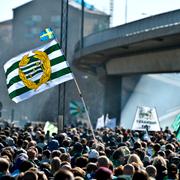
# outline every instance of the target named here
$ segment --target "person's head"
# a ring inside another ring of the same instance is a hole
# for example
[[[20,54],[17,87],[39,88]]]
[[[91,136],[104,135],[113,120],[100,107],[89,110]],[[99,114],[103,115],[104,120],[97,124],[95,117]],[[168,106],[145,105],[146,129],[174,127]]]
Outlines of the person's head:
[[[5,156],[3,155],[8,156],[9,160],[12,161],[13,157],[13,156],[12,152],[8,149],[7,148],[5,149],[1,152],[1,156]]]
[[[72,173],[74,174],[74,177],[79,176],[83,178],[85,177],[85,172],[82,168],[78,167],[76,167],[72,169]]]
[[[106,167],[101,167],[97,169],[95,173],[95,176],[96,180],[102,180],[103,177],[103,180],[111,180],[112,178],[112,171]]]
[[[119,166],[113,169],[115,170],[112,172],[114,172],[114,176],[119,176],[123,174],[123,168],[125,168],[121,165]]]
[[[60,157],[62,153],[60,152],[62,151],[57,150],[53,150],[51,154],[51,158],[58,157]]]
[[[135,150],[135,154],[136,154],[140,157],[141,161],[143,161],[145,156],[145,152],[144,148],[138,148]]]
[[[61,165],[61,161],[59,157],[54,157],[51,162],[51,170],[53,174],[58,170],[59,170],[59,169]]]
[[[86,167],[86,166],[88,162],[88,158],[81,156],[83,157],[78,157],[75,162],[75,165],[78,167],[82,168]]]
[[[23,179],[26,180],[38,180],[38,176],[36,172],[30,171],[26,171],[24,174]]]
[[[140,171],[136,171],[133,176],[132,180],[148,180],[149,177],[148,176],[147,172],[143,170],[138,170]]]
[[[36,141],[32,140],[28,143],[28,148],[33,147],[35,147],[37,145]]]
[[[20,164],[19,168],[20,172],[24,172],[28,170],[34,166],[30,161],[26,160],[25,160]]]
[[[109,160],[107,156],[101,156],[98,158],[97,165],[99,167],[107,167],[108,169],[109,165]]]
[[[134,149],[141,148],[142,148],[141,143],[138,141],[137,140],[134,144]]]
[[[27,152],[28,157],[30,160],[34,160],[35,159],[37,154],[35,150],[36,149],[30,148],[32,149],[28,149]]]
[[[92,148],[88,154],[88,158],[90,162],[97,162],[97,160],[99,157],[99,152],[97,150],[93,149]]]
[[[45,135],[41,134],[39,137],[40,142],[43,143],[45,139]]]
[[[177,179],[177,175],[178,171],[177,166],[174,164],[170,164],[168,167],[168,178],[171,179]]]
[[[165,146],[166,150],[170,150],[174,152],[175,150],[175,148],[173,144],[171,143],[169,143]]]
[[[68,153],[62,153],[60,157],[61,161],[65,161],[70,162],[71,160],[70,154]]]
[[[129,164],[131,164],[133,162],[137,163],[139,166],[143,167],[143,164],[141,160],[137,154],[131,154],[128,159],[127,162]]]
[[[76,180],[83,180],[85,179],[79,176],[77,176],[73,179]]]
[[[161,148],[160,144],[158,143],[156,143],[153,147],[154,151],[157,153]]]
[[[157,171],[160,171],[158,172],[162,171],[161,172],[163,171],[167,169],[167,164],[165,159],[161,156],[158,156],[154,158],[152,165],[154,165],[156,167]]]
[[[97,170],[97,166],[96,163],[90,162],[89,162],[86,167],[86,172],[88,173],[92,173],[96,171]]]
[[[148,173],[149,177],[151,177],[155,178],[157,174],[157,170],[155,166],[151,165],[148,165],[146,168],[146,172]]]
[[[0,172],[4,174],[7,174],[9,170],[9,164],[8,160],[4,158],[0,158]]]
[[[43,151],[43,158],[46,159],[50,159],[51,154],[50,150],[47,149]]]
[[[113,152],[112,157],[114,160],[119,160],[123,165],[125,158],[125,153],[123,148],[121,147],[119,148]]]
[[[55,173],[54,178],[54,180],[74,180],[74,176],[72,172],[68,170],[64,169],[60,169]]]
[[[70,171],[72,170],[72,168],[70,162],[64,161],[61,163],[61,169],[66,169]]]
[[[74,145],[73,149],[75,153],[82,153],[83,149],[83,146],[80,142],[76,142]]]
[[[133,165],[131,164],[126,164],[125,166],[124,164],[123,173],[124,175],[128,175],[133,176],[133,175],[135,171],[135,169]]]

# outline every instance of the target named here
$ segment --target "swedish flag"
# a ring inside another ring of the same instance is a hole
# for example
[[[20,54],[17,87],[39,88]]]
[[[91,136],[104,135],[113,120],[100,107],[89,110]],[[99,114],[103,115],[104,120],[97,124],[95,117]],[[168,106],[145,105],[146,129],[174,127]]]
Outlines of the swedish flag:
[[[45,30],[40,33],[40,37],[41,41],[46,41],[46,40],[55,38],[55,36],[51,28],[46,28]]]

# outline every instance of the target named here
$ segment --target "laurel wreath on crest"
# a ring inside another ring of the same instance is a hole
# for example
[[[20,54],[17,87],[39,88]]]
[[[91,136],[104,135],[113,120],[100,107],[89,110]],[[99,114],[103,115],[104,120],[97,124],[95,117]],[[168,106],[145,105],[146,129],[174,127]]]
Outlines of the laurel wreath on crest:
[[[30,57],[29,59],[28,54],[23,56],[20,62],[19,63],[19,76],[22,81],[23,81],[24,85],[28,87],[29,89],[33,89],[37,90],[39,86],[40,86],[45,83],[48,83],[46,82],[50,79],[51,73],[51,68],[50,61],[47,54],[45,52],[39,51],[34,51],[34,57],[38,59],[39,59],[42,64],[42,67],[41,65],[43,72],[43,73],[38,83],[36,83],[28,79],[21,69],[21,67],[26,66],[30,60]]]

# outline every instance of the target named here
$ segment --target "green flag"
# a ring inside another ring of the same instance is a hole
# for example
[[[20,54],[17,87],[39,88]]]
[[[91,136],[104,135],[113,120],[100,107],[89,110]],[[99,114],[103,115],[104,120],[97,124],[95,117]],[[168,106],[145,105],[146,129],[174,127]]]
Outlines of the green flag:
[[[180,140],[180,129],[177,133],[176,137],[178,140],[179,142]]]
[[[71,101],[69,105],[70,110],[70,114],[74,116],[82,115],[85,111],[84,107],[83,107],[82,103],[81,103],[77,101]]]
[[[67,81],[73,79],[73,75],[60,48],[59,44],[54,40],[47,44],[34,50],[29,51],[21,54],[11,59],[5,63],[4,68],[6,77],[6,81],[9,95],[11,99],[17,103],[33,96],[50,88]]]
[[[45,134],[46,134],[48,130],[50,133],[50,135],[51,137],[53,133],[57,133],[56,134],[58,133],[58,128],[53,124],[48,121],[45,123],[44,130]]]
[[[172,124],[172,129],[173,127],[174,131],[177,131],[180,125],[180,114],[178,114]]]

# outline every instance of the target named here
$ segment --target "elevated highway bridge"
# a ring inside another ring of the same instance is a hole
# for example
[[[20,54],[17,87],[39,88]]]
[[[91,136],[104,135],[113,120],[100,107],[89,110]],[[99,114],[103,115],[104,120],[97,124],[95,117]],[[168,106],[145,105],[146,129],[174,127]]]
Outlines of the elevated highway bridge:
[[[153,16],[144,19],[129,23],[87,36],[83,41],[83,48],[81,48],[80,42],[77,44],[74,55],[74,64],[83,71],[98,71],[98,69],[103,68],[105,74],[104,76],[106,80],[104,102],[105,106],[103,111],[110,114],[114,117],[118,117],[123,107],[121,100],[122,98],[122,77],[129,75],[136,75],[152,73],[156,73],[179,72],[180,70],[180,10],[177,10]],[[132,86],[136,87],[136,83]]]
[[[180,71],[180,60],[179,56],[180,38],[180,10],[170,12],[154,16],[137,21],[126,24],[116,27],[85,37],[83,42],[84,48],[76,47],[75,56],[75,62],[79,68],[84,69],[105,65],[107,72],[109,75],[133,73],[166,72]]]

